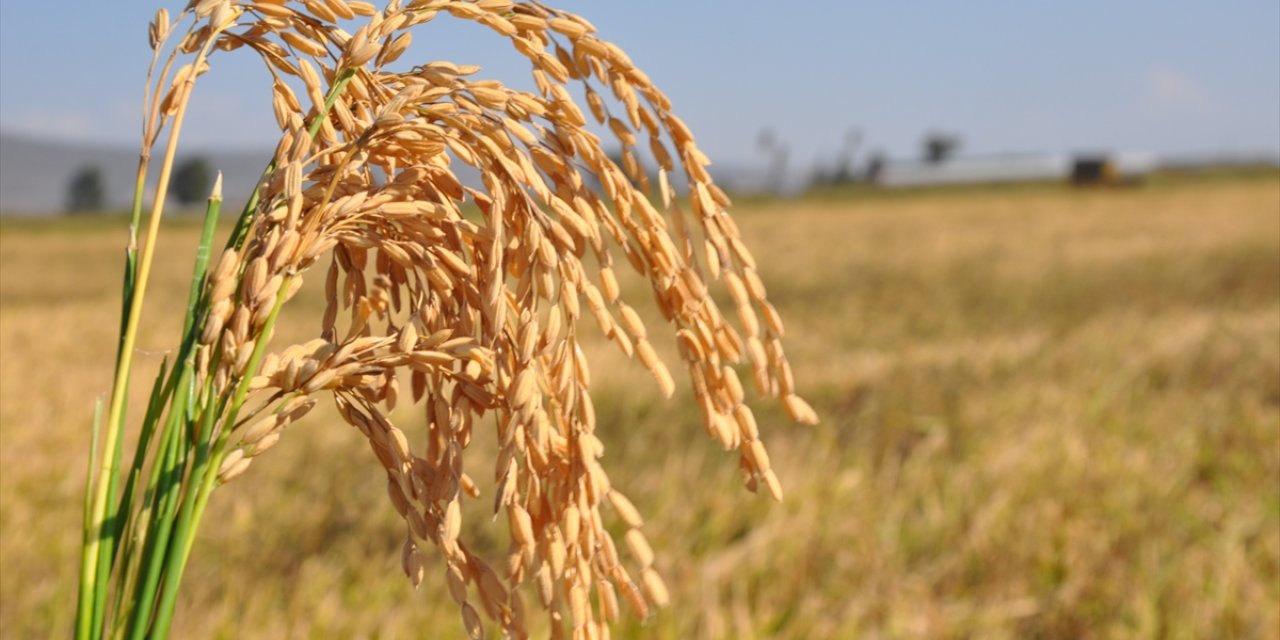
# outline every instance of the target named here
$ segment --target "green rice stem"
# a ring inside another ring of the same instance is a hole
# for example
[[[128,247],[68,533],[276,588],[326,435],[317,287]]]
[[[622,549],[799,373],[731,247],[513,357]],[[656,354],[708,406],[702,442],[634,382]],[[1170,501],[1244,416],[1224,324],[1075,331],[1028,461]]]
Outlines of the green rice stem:
[[[103,406],[102,398],[100,396],[95,403],[90,445],[90,452],[85,486],[84,523],[82,529],[82,568],[92,565],[89,557],[90,540],[96,530],[91,519],[93,505],[92,498],[94,494],[95,463],[98,459],[102,426]],[[77,633],[79,637],[81,623],[91,622],[91,603],[89,602],[92,592],[82,579],[77,604]]]
[[[207,428],[200,431],[199,451],[188,488],[188,497],[183,502],[174,539],[166,563],[166,572],[151,638],[167,638],[179,585],[194,541],[195,533],[211,493],[217,485],[217,476],[236,417],[248,394],[250,383],[259,367],[268,342],[265,336],[271,335],[292,280],[291,276],[284,278],[272,309],[261,330],[263,338],[257,341],[248,363],[228,407],[218,406],[217,419],[207,412],[213,407],[204,407]],[[213,437],[213,428],[219,420],[225,427],[218,435],[217,440],[210,448],[208,439]],[[192,499],[189,493],[198,489],[198,494]]]

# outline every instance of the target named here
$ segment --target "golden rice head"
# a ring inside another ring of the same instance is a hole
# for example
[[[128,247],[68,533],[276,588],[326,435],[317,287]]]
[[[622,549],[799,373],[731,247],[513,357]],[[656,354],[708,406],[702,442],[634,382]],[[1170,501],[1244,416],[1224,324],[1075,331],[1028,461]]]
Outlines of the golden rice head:
[[[273,73],[273,110],[283,134],[239,248],[221,257],[208,282],[210,307],[201,341],[221,390],[247,377],[263,403],[262,418],[237,428],[238,444],[221,469],[226,481],[239,474],[325,391],[345,421],[361,431],[387,476],[389,500],[408,525],[402,565],[415,585],[423,578],[422,543],[432,543],[445,560],[448,588],[472,635],[482,634],[481,612],[517,638],[526,636],[521,586],[528,581],[555,628],[587,636],[618,615],[618,594],[641,617],[670,600],[637,509],[612,483],[601,463],[605,447],[596,434],[588,365],[577,336],[593,325],[650,373],[666,397],[676,391],[672,374],[649,341],[649,328],[620,294],[614,263],[626,264],[644,278],[675,337],[709,436],[738,455],[748,486],[782,494],[734,365],[747,364],[758,393],[778,399],[796,422],[813,423],[817,415],[799,396],[780,341],[784,329],[728,210],[729,198],[711,181],[703,154],[667,98],[619,47],[598,38],[586,19],[532,2],[417,0],[390,3],[381,13],[366,3],[331,0],[290,3],[204,0],[191,8],[200,19],[176,47],[183,51],[252,49]],[[518,91],[476,76],[479,68],[442,61],[392,70],[409,45],[411,29],[437,18],[476,22],[506,39],[528,60],[537,92]],[[465,456],[476,423],[493,413],[499,448],[490,468],[496,483],[493,509],[506,517],[512,544],[497,570],[459,540],[463,501],[480,495]],[[325,258],[326,307],[317,339],[269,354],[258,371],[247,370],[255,345],[270,339],[266,321],[298,288],[310,267]],[[423,419],[412,438],[390,419],[396,406],[416,404]],[[605,525],[607,510],[627,525],[625,561]],[[734,304],[732,321],[710,295],[717,279]],[[612,161],[593,126],[621,144],[620,162]],[[480,171],[482,185],[467,185],[457,176],[459,162]],[[149,37],[163,43],[173,23],[158,14]],[[566,88],[573,84],[586,92],[585,111]],[[641,159],[647,154],[657,167],[651,177]],[[358,28],[344,21],[368,17]]]

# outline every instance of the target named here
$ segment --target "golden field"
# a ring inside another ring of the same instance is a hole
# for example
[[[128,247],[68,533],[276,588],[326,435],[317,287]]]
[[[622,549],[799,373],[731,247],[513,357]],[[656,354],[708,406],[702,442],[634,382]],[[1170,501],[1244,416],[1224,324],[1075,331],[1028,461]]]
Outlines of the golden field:
[[[793,201],[746,203],[735,212],[788,329],[786,340],[800,387],[824,419],[818,427],[793,427],[776,406],[761,406],[762,430],[788,497],[780,504],[742,490],[734,459],[703,434],[688,389],[665,402],[646,371],[601,342],[591,352],[605,468],[640,509],[674,602],[651,620],[616,626],[616,637],[707,638],[998,637],[1280,637],[1280,172],[1207,180],[1165,180],[1126,190],[1075,190],[1054,186],[939,190],[878,195],[831,192]],[[399,569],[404,524],[386,500],[385,477],[358,431],[317,410],[244,475],[215,494],[186,576],[175,638],[450,638],[463,634],[438,563],[416,592]],[[124,222],[117,218],[0,222],[0,638],[67,637],[74,616],[81,510],[93,401],[109,388],[117,329]],[[142,366],[153,371],[176,338],[198,229],[191,219],[167,225],[139,348]],[[311,338],[319,328],[320,295],[304,292],[286,311],[278,343]],[[465,534],[497,558],[506,546],[505,523],[489,523],[487,495],[474,503]]]

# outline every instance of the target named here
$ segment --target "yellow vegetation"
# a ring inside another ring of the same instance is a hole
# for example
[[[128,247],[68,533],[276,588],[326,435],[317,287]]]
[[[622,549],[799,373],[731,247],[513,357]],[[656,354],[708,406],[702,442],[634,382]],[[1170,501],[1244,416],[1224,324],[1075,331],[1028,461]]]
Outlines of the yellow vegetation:
[[[589,330],[600,438],[617,484],[649,519],[644,527],[674,603],[643,627],[625,612],[615,636],[828,638],[875,632],[891,637],[1269,636],[1280,626],[1280,176],[1093,193],[1046,188],[938,193],[855,200],[817,199],[739,207],[738,222],[786,325],[790,358],[823,423],[795,428],[775,404],[756,415],[788,495],[782,504],[741,493],[739,474],[705,434],[686,382],[678,373],[675,400],[665,402],[646,371]],[[214,497],[188,570],[175,624],[175,637],[419,637],[425,627],[446,638],[463,634],[439,560],[427,559],[427,578],[416,593],[399,570],[404,522],[386,504],[384,475],[359,434],[324,406],[288,431],[271,455]],[[108,391],[118,319],[118,267],[123,224],[98,220],[35,222],[4,220],[0,242],[0,637],[66,637],[71,627],[92,394]],[[198,225],[178,220],[166,226],[148,306],[176,308],[184,301]],[[505,528],[488,523],[494,483],[477,477],[484,498],[464,503],[463,534],[491,553],[506,549]],[[324,293],[307,288],[281,318],[280,344],[315,336]],[[154,368],[179,329],[176,314],[155,313],[170,326],[144,325],[137,359]],[[645,300],[641,282],[622,279],[627,299]],[[674,359],[674,344],[654,338],[659,355]]]

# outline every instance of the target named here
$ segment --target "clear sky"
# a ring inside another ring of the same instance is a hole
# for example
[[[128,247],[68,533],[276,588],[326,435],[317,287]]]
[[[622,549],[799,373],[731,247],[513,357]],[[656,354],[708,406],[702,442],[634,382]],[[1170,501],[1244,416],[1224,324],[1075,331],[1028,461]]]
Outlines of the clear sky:
[[[709,0],[550,1],[592,19],[604,38],[621,44],[667,93],[713,159],[733,164],[760,163],[757,136],[767,126],[791,148],[793,162],[802,166],[836,155],[849,128],[860,129],[867,149],[882,149],[897,157],[915,156],[923,133],[935,129],[962,135],[965,153],[1126,150],[1162,153],[1280,152],[1280,4],[1273,0],[1072,2],[717,2]],[[35,2],[0,1],[0,129],[10,133],[135,144],[141,85],[147,59],[146,25],[159,3],[153,0]],[[194,145],[259,148],[272,147],[274,129],[258,63],[245,53],[219,58],[196,92],[200,108],[191,115],[186,139]],[[437,20],[422,27],[406,60],[444,59],[484,65],[483,75],[526,82],[526,68],[511,48],[486,30]]]

